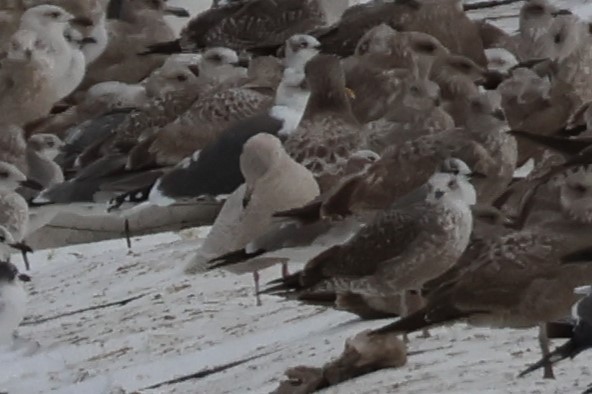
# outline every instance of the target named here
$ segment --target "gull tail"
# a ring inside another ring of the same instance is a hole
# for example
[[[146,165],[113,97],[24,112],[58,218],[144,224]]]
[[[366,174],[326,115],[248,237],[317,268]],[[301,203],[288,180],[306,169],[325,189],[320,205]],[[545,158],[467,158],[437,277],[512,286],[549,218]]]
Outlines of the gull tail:
[[[467,312],[461,311],[450,305],[444,305],[433,307],[425,307],[407,316],[402,318],[395,322],[372,331],[371,335],[394,332],[403,334],[417,331],[422,329],[468,317],[479,312]]]
[[[138,54],[138,55],[143,56],[155,54],[174,54],[183,52],[180,41],[179,39],[171,41],[158,43],[148,46],[145,51]]]
[[[249,259],[254,258],[266,253],[266,251],[262,249],[249,253],[244,249],[240,249],[223,255],[213,259],[207,262],[207,269],[210,270],[232,265],[244,262]]]
[[[592,247],[588,247],[583,249],[567,254],[561,257],[561,264],[582,263],[588,263],[592,262]]]
[[[119,209],[126,202],[139,204],[148,200],[152,186],[149,187],[131,191],[131,192],[124,193],[110,200],[107,208],[107,212],[111,212]]]
[[[285,277],[274,280],[267,284],[272,286],[267,288],[260,292],[260,294],[282,295],[282,293],[293,292],[298,290],[302,290],[303,288],[300,282],[301,270],[295,273]]]
[[[584,349],[578,346],[576,342],[572,339],[571,339],[540,360],[523,371],[519,375],[520,378],[536,370],[541,368],[547,364],[553,365],[565,359],[574,357],[578,354]]]
[[[524,131],[514,130],[509,132],[510,134],[519,139],[530,141],[566,155],[575,155],[582,151],[583,149],[592,144],[592,139],[588,138],[584,138],[572,139],[560,137],[540,135]]]

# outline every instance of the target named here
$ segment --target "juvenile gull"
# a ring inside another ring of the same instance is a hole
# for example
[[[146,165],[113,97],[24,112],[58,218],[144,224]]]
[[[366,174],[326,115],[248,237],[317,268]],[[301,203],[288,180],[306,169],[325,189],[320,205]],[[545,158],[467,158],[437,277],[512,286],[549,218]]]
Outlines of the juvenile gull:
[[[309,91],[303,83],[305,75],[294,70],[287,69],[276,93],[275,103],[268,113],[254,116],[238,122],[231,126],[220,135],[217,140],[182,162],[172,171],[164,176],[155,184],[150,193],[150,201],[159,205],[168,205],[181,198],[195,198],[201,196],[227,194],[235,190],[244,180],[239,167],[239,158],[243,145],[250,137],[263,132],[285,138],[290,136],[298,126],[305,110],[309,96]]]
[[[345,165],[350,155],[361,148],[364,142],[361,131],[361,126],[353,116],[345,84],[345,77],[338,58],[330,55],[318,55],[307,63],[305,70],[307,84],[311,92],[305,112],[299,126],[295,132],[289,136],[285,144],[286,150],[293,158],[313,172],[322,190],[328,190],[343,174]]]
[[[2,126],[0,124],[0,162],[6,162],[15,166],[23,173],[28,173],[28,165],[26,156],[27,145],[23,129],[14,125]]]
[[[59,137],[52,134],[36,134],[28,138],[27,146],[28,178],[40,184],[44,189],[56,184],[64,181],[64,176],[61,168],[54,160],[60,152],[61,149],[64,144]]]
[[[56,59],[50,52],[50,48],[43,40],[43,36],[32,30],[18,30],[10,39],[7,56],[0,64],[0,111],[2,115],[1,124],[23,126],[28,123],[39,119],[47,115],[57,100],[55,81],[52,70],[55,66]]]
[[[156,165],[163,166],[176,164],[196,151],[202,149],[214,140],[233,123],[268,110],[273,104],[273,96],[281,78],[281,65],[278,60],[272,57],[259,57],[251,61],[249,68],[249,76],[242,83],[237,81],[236,85],[227,89],[217,88],[197,99],[187,110],[171,123],[144,140],[131,151],[127,168],[134,169]]]
[[[17,328],[25,317],[27,300],[27,295],[22,283],[30,281],[30,277],[24,274],[20,274],[17,268],[12,264],[4,260],[0,262],[0,346],[6,346],[11,344]],[[6,237],[0,227],[0,244],[5,244],[7,240],[1,240]]]
[[[472,216],[470,205],[475,204],[475,190],[464,178],[449,174],[438,173],[433,175],[428,184],[429,191],[425,199],[402,207],[395,204],[379,214],[374,220],[343,245],[332,247],[308,262],[303,270],[283,280],[279,280],[280,284],[267,290],[273,292],[292,288],[300,294],[309,294],[329,292],[359,294],[369,296],[381,296],[396,295],[407,290],[419,289],[427,281],[446,271],[454,264],[467,247],[472,229]]]
[[[272,216],[275,212],[300,206],[315,198],[319,193],[319,189],[312,173],[292,159],[284,150],[279,139],[271,134],[258,134],[248,140],[240,157],[240,167],[246,182],[229,196],[203,245],[186,269],[187,273],[193,273],[202,268],[207,260],[243,247],[269,229],[272,222]],[[256,276],[256,292],[259,292],[258,277]]]
[[[383,118],[367,123],[364,127],[367,137],[367,143],[369,148],[380,154],[390,146],[401,144],[408,140],[427,134],[431,134],[450,129],[454,127],[454,120],[440,106],[440,94],[438,85],[429,80],[410,76],[401,81],[400,91],[395,93],[387,102],[389,110]]]
[[[322,7],[317,0],[253,0],[246,2],[235,2],[222,6],[209,9],[192,19],[182,31],[179,39],[150,46],[147,53],[166,53],[189,52],[208,47],[224,46],[237,50],[268,46],[280,46],[290,37],[295,34],[308,32],[325,24],[325,17]]]
[[[377,332],[408,332],[461,319],[467,319],[471,324],[502,328],[527,328],[563,318],[568,314],[577,299],[572,288],[590,283],[592,272],[589,264],[569,264],[569,256],[589,256],[590,234],[589,229],[592,222],[590,199],[590,168],[579,168],[561,182],[558,204],[563,215],[559,214],[543,225],[526,228],[522,230],[502,233],[481,240],[480,244],[468,249],[469,253],[460,259],[455,273],[444,275],[445,280],[436,280],[427,295],[427,305],[419,311],[397,322],[377,330]],[[541,329],[541,348],[546,356],[546,333]],[[545,377],[552,377],[552,371],[546,367]]]
[[[134,1],[118,0],[111,0],[107,23],[108,43],[102,54],[90,65],[82,87],[85,88],[100,82],[112,80],[129,83],[138,83],[154,70],[162,65],[166,60],[162,57],[140,58],[136,55],[148,45],[174,38],[174,32],[164,19],[165,14],[174,14],[178,16],[189,16],[185,10],[167,6],[165,0],[138,0]]]

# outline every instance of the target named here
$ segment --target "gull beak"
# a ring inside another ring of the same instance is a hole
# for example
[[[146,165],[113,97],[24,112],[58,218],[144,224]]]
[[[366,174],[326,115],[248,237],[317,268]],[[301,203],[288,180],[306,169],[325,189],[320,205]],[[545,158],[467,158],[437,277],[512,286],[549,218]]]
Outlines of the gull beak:
[[[42,185],[38,182],[31,179],[27,179],[24,181],[20,182],[20,186],[35,190],[40,191],[44,189],[44,186]]]
[[[469,175],[471,177],[469,178],[483,179],[487,178],[487,175],[483,173],[474,171]]]
[[[505,121],[506,119],[506,117],[504,111],[501,109],[496,109],[496,110],[492,112],[493,117],[501,121]]]
[[[578,287],[574,289],[574,294],[579,295],[587,296],[591,294],[592,294],[592,286],[588,285],[589,286],[584,286]]]
[[[240,58],[238,62],[237,61],[236,66],[247,68],[249,67],[250,63],[250,59],[246,58]]]
[[[77,25],[83,27],[90,27],[94,25],[94,23],[90,18],[86,17],[73,17],[70,21],[71,24]]]
[[[351,89],[346,87],[345,90],[348,97],[353,100],[356,99],[356,95],[354,91]]]
[[[90,44],[96,44],[97,42],[97,40],[93,37],[85,37],[81,40],[81,44],[83,45]]]
[[[190,13],[184,8],[180,7],[176,7],[168,6],[164,9],[164,13],[168,15],[172,15],[178,17],[190,17]]]
[[[573,15],[573,13],[568,9],[559,9],[559,10],[552,12],[551,15],[555,17],[557,16],[564,15]]]
[[[19,280],[23,282],[29,282],[31,281],[31,277],[29,275],[25,274],[19,274],[18,277]]]
[[[33,253],[33,249],[29,246],[26,244],[22,242],[18,243],[7,244],[10,246],[10,247],[23,253]]]

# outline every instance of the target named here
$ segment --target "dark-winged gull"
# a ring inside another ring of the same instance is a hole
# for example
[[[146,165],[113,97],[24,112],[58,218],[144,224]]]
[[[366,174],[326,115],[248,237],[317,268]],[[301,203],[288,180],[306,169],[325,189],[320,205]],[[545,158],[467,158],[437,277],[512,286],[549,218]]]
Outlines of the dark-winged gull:
[[[25,317],[27,301],[27,295],[22,283],[30,281],[30,277],[24,274],[20,274],[17,268],[12,264],[4,260],[0,261],[0,346],[6,346],[11,344],[17,328]],[[2,241],[3,232],[0,228],[0,244],[5,244],[6,241]]]
[[[425,282],[440,275],[454,265],[467,247],[472,229],[472,216],[470,205],[475,204],[475,190],[465,178],[450,174],[436,173],[429,179],[427,196],[422,200],[401,206],[395,204],[379,214],[373,221],[363,228],[350,240],[342,245],[335,246],[323,252],[307,263],[303,270],[281,280],[279,285],[270,288],[265,292],[277,292],[290,288],[299,294],[332,293],[353,293],[368,296],[383,296],[395,295],[408,290],[420,289]]]
[[[325,24],[325,17],[322,7],[317,0],[254,0],[245,2],[235,2],[222,6],[209,9],[192,19],[182,31],[179,39],[154,45],[148,48],[147,53],[166,53],[189,52],[208,47],[222,46],[240,50],[264,46],[280,46],[290,37],[295,34],[308,32]]]
[[[239,167],[239,157],[245,142],[251,137],[258,133],[265,132],[284,138],[288,137],[298,126],[306,107],[309,95],[309,91],[303,83],[304,79],[304,74],[288,68],[284,73],[284,77],[277,90],[275,104],[268,113],[257,115],[236,123],[223,132],[218,139],[191,157],[187,158],[172,171],[161,178],[154,186],[151,191],[149,200],[158,205],[170,205],[177,199],[194,198],[205,195],[213,195],[228,194],[235,190],[244,180]]]
[[[348,94],[345,84],[345,76],[337,57],[329,55],[317,55],[306,64],[305,71],[307,84],[311,92],[304,115],[297,130],[287,138],[285,145],[287,152],[297,161],[312,171],[317,179],[322,190],[329,188],[343,175],[345,164],[352,153],[360,149],[364,143],[361,126],[352,114]]]
[[[582,352],[588,349],[592,348],[592,286],[588,285],[574,289],[575,293],[584,296],[572,307],[572,319],[566,323],[557,323],[568,331],[566,337],[570,339],[565,343],[554,350],[539,361],[535,363],[519,374],[519,376],[524,376],[542,367],[546,364],[555,364],[567,358],[573,359]]]
[[[318,196],[319,188],[311,172],[293,160],[284,150],[279,139],[271,134],[258,134],[248,140],[244,146],[240,159],[241,172],[245,178],[245,183],[229,196],[202,246],[186,269],[188,273],[193,273],[205,267],[205,263],[212,258],[243,247],[268,230],[272,223],[272,216],[275,212],[300,206]],[[256,290],[258,294],[258,279],[256,275]]]

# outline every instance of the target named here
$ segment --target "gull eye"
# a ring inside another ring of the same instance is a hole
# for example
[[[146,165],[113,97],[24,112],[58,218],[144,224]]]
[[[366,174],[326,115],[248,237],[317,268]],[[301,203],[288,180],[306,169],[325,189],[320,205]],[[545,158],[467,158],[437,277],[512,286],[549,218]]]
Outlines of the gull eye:
[[[572,189],[581,194],[583,194],[587,192],[587,187],[579,183],[572,186]]]
[[[9,173],[5,171],[1,171],[0,174],[0,178],[7,178],[9,177]]]
[[[177,75],[176,79],[180,82],[183,82],[187,80],[187,76],[185,75],[179,74],[181,75]]]

